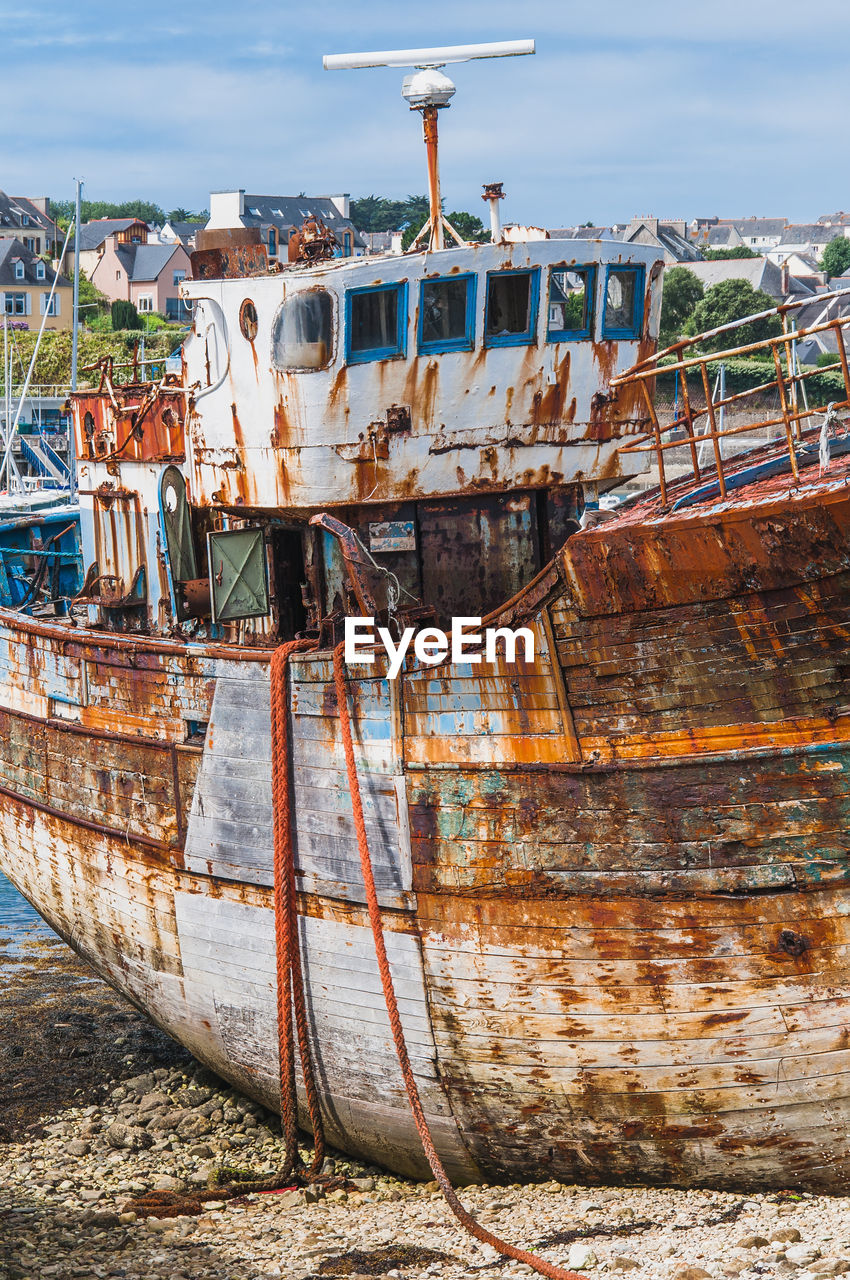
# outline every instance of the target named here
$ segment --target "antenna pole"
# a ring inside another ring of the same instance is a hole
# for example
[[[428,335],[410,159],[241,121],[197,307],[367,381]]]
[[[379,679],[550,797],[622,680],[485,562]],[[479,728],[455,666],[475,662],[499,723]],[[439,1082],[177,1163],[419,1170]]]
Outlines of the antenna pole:
[[[440,190],[438,152],[438,106],[426,106],[422,108],[423,127],[427,158],[430,214],[430,226],[429,251],[443,250],[444,246],[442,211],[442,204]]]

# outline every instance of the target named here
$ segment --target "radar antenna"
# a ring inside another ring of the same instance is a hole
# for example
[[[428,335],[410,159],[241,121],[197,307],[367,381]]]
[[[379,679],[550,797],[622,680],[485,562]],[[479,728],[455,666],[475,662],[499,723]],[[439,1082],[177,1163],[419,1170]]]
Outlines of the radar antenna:
[[[381,67],[412,67],[415,71],[403,80],[402,95],[410,105],[410,109],[421,111],[428,166],[429,219],[410,246],[414,249],[425,234],[429,232],[429,251],[444,249],[444,227],[459,245],[465,243],[442,213],[439,176],[437,111],[449,106],[456,87],[441,69],[445,65],[477,59],[535,54],[535,40],[522,40],[446,47],[329,55],[322,58],[325,70],[336,70]]]

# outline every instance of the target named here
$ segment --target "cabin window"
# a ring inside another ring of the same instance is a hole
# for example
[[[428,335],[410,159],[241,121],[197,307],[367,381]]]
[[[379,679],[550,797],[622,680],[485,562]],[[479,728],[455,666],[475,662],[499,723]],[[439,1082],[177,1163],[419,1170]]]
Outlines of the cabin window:
[[[640,336],[643,312],[644,270],[642,266],[630,267],[611,267],[607,269],[602,330],[603,338],[618,338],[635,339]]]
[[[325,289],[314,289],[292,295],[281,304],[275,316],[272,329],[272,358],[275,368],[282,371],[293,369],[312,370],[324,368],[331,360],[333,352],[333,311],[331,294]]]
[[[596,272],[594,267],[568,267],[564,265],[553,267],[550,274],[547,325],[547,337],[549,341],[571,340],[589,337],[592,329]]]
[[[536,324],[539,289],[539,270],[507,270],[488,274],[485,322],[485,346],[503,346],[528,344],[534,340]]]
[[[346,298],[347,362],[354,363],[404,356],[406,352],[407,308],[407,283],[400,283],[348,291]]]
[[[472,349],[474,344],[475,294],[476,276],[468,274],[422,281],[420,292],[418,348],[421,353],[434,353]]]

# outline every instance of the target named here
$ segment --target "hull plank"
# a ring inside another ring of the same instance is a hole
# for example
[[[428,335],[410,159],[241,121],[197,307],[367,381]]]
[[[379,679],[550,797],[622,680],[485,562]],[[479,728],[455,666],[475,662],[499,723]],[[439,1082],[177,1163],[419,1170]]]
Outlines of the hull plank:
[[[239,677],[217,681],[204,755],[188,823],[185,864],[189,870],[269,886],[273,885],[270,690],[267,668],[246,668]],[[294,789],[296,868],[301,889],[326,892],[362,903],[365,899],[341,744],[335,741],[328,711],[336,708],[331,674],[326,663],[302,680],[302,664],[294,664],[291,730]],[[377,886],[382,903],[389,906],[408,905],[411,875],[404,780],[396,762],[396,750],[389,728],[393,722],[390,682],[367,679],[352,685],[357,710],[364,707],[365,717],[356,716],[364,806]]]

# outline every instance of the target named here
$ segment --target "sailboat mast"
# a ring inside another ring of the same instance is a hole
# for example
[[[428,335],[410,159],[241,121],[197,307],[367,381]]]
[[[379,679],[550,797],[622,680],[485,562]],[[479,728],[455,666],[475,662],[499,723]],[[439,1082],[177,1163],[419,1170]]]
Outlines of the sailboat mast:
[[[76,178],[75,221],[75,240],[73,294],[72,355],[71,380],[71,389],[73,393],[77,389],[78,359],[79,290],[80,256],[81,200],[82,181]],[[68,447],[68,461],[70,480],[70,496],[74,498],[76,487],[75,444],[72,426],[69,430]]]

